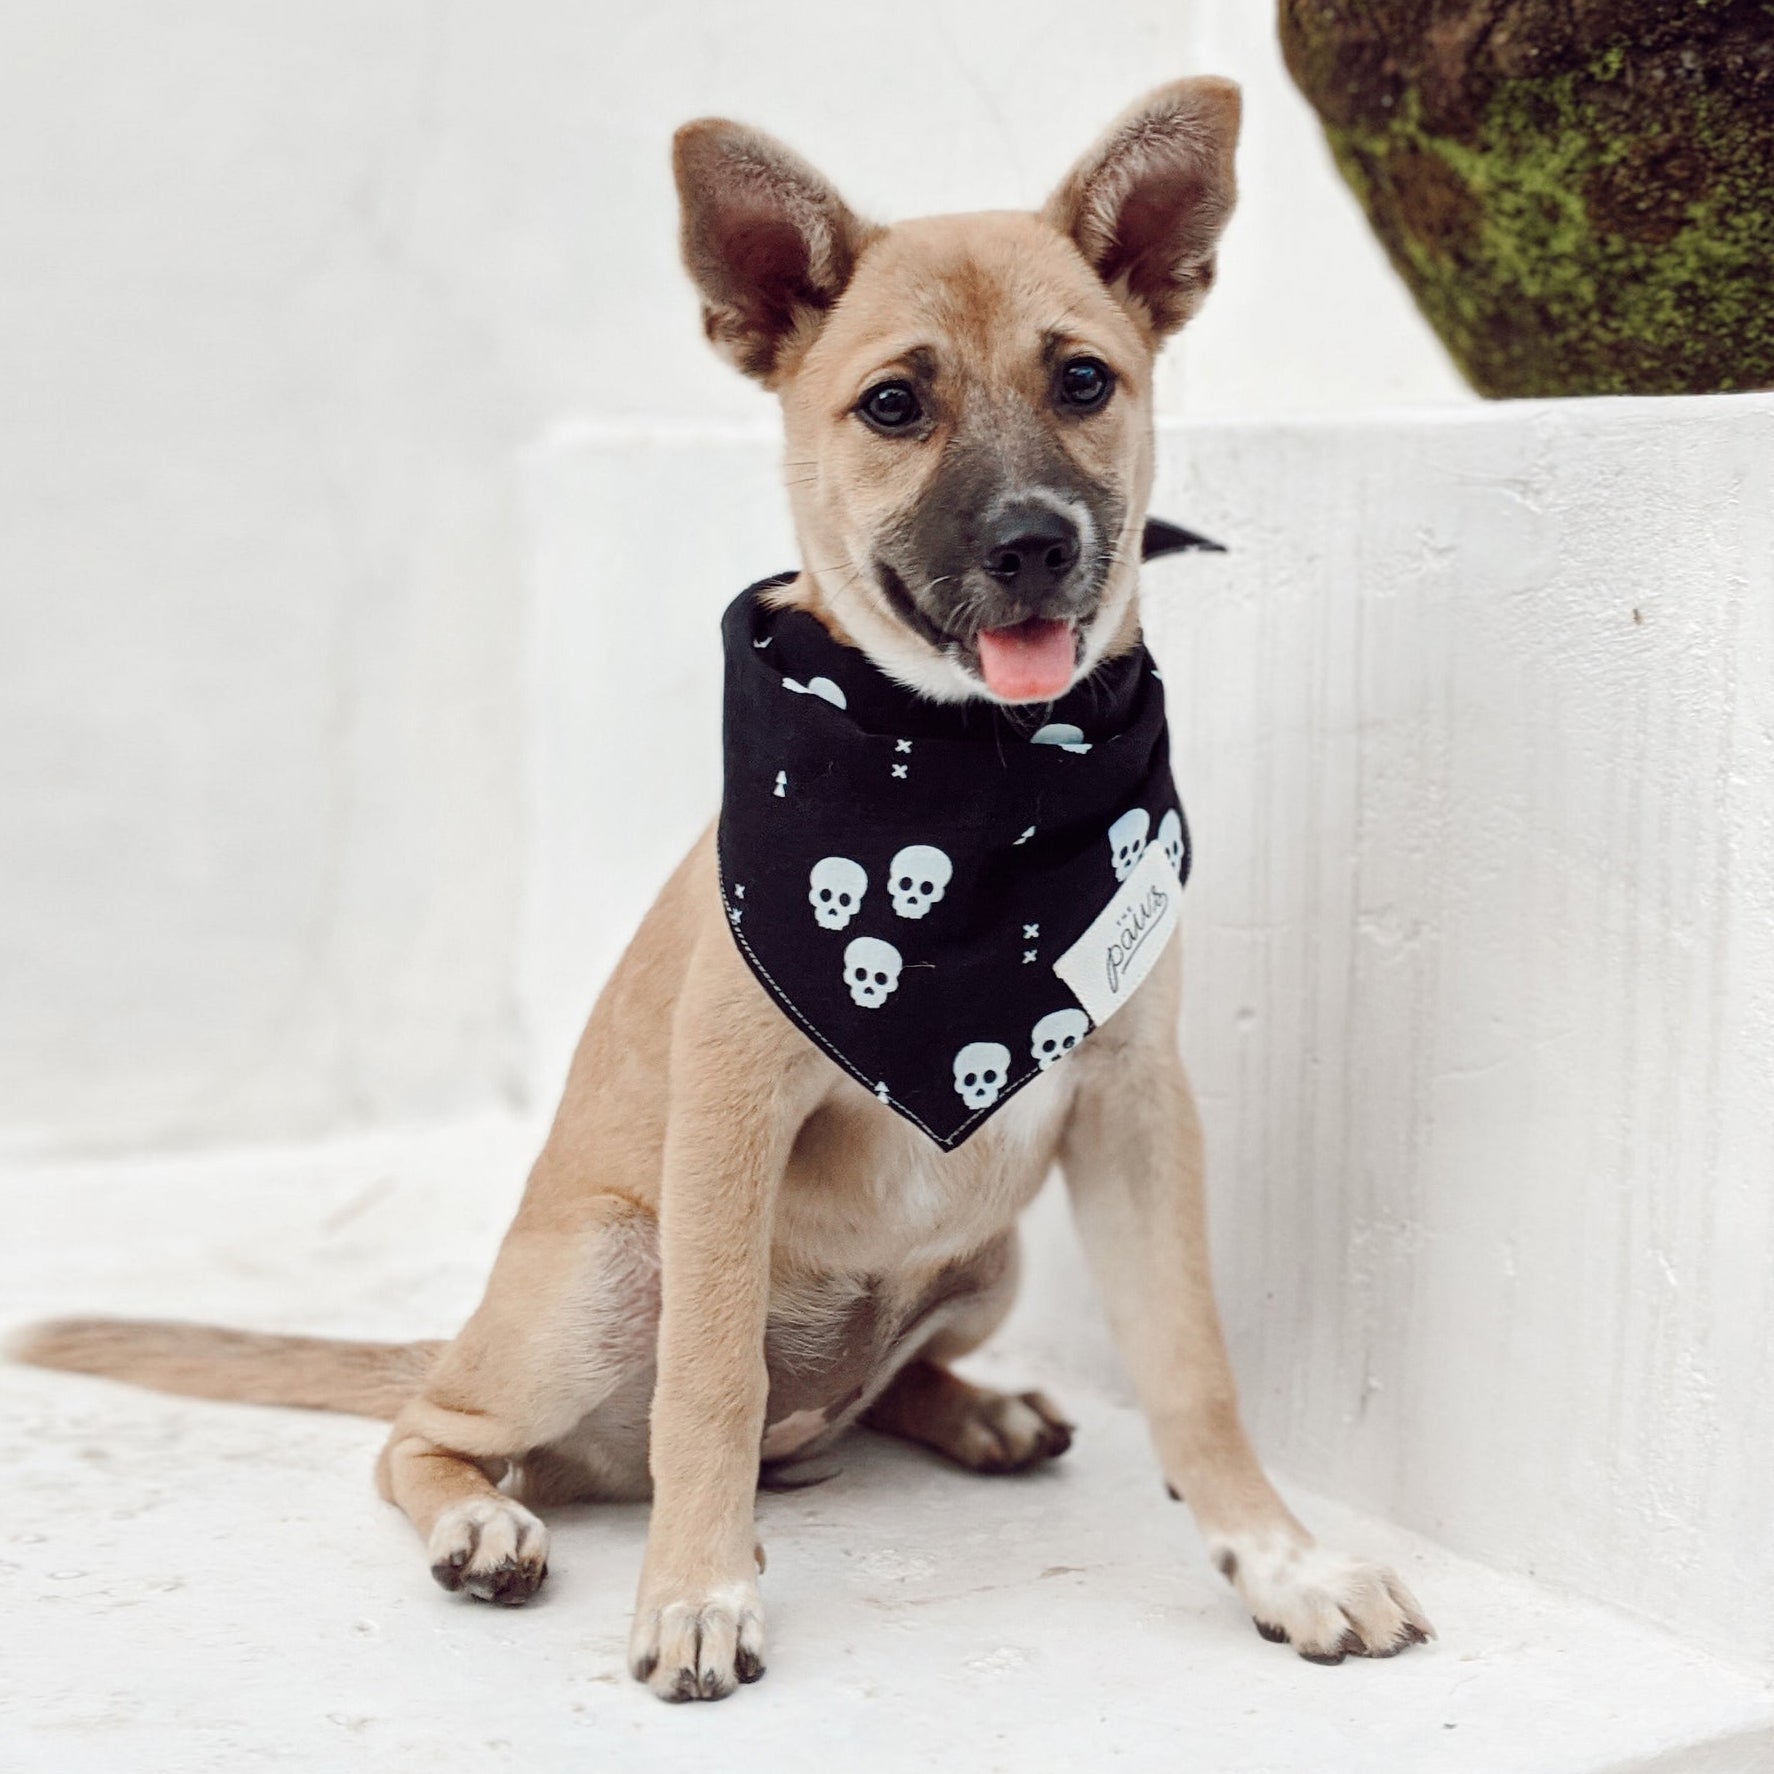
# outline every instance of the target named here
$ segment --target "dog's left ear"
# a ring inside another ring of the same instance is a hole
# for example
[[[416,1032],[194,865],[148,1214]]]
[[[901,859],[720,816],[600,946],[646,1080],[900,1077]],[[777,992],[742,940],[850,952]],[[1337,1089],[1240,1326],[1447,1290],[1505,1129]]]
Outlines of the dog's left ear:
[[[684,263],[702,298],[704,326],[712,345],[744,372],[773,387],[797,344],[807,344],[850,280],[858,253],[877,230],[859,220],[816,170],[768,134],[724,119],[706,118],[682,126],[674,137],[673,161],[681,208],[681,241]]]
[[[1202,77],[1180,80],[1155,90],[1124,113],[1074,167],[1044,206],[1041,217],[1070,237],[1113,294],[1160,340],[1182,326],[1195,312],[1214,280],[1216,243],[1235,201],[1234,157],[1241,114],[1240,89],[1228,79]]]

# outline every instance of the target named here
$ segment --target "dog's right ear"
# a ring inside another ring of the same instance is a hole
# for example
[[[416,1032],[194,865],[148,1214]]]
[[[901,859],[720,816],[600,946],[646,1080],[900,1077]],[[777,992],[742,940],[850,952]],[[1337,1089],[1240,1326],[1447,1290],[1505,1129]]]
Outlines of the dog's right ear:
[[[685,124],[675,134],[673,160],[681,208],[681,244],[685,264],[702,298],[704,327],[711,344],[740,369],[771,387],[810,340],[850,280],[858,253],[877,230],[859,220],[813,168],[764,132],[713,117]]]

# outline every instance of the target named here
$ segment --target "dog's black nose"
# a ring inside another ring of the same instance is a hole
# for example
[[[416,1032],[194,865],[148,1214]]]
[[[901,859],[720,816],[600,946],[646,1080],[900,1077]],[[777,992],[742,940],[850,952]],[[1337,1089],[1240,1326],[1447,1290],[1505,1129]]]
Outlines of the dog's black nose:
[[[1072,520],[1046,503],[1018,499],[1003,506],[985,529],[984,571],[1022,599],[1034,601],[1061,586],[1076,565],[1080,555],[1080,534]]]

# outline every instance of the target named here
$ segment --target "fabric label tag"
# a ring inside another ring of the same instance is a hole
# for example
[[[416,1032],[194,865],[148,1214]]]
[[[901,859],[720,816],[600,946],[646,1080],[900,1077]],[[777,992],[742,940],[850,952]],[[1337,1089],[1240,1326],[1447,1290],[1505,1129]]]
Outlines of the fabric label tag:
[[[1102,1026],[1146,978],[1177,926],[1181,894],[1178,878],[1161,846],[1148,844],[1110,902],[1072,946],[1054,964],[1053,971],[1071,989],[1096,1026]]]

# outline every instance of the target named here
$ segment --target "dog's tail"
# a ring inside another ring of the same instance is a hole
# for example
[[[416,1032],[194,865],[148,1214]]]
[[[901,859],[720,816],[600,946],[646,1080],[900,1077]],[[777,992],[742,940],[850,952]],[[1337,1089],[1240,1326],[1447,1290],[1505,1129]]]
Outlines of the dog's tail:
[[[180,1322],[93,1318],[51,1321],[26,1328],[6,1350],[13,1360],[31,1365],[107,1377],[168,1393],[213,1399],[321,1410],[391,1420],[415,1392],[445,1346],[442,1342],[380,1343],[257,1333]]]

